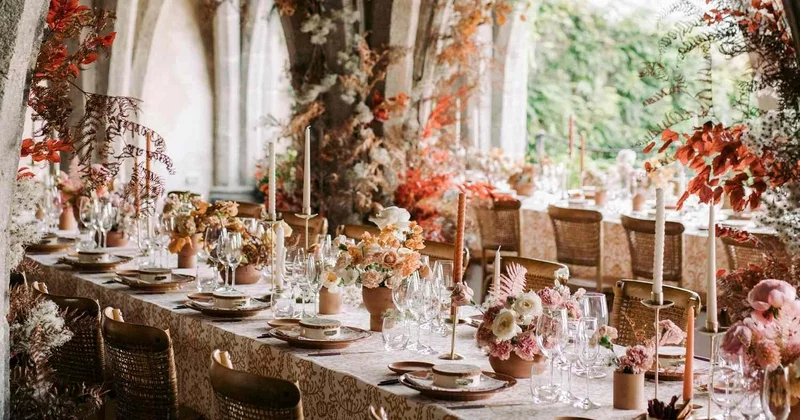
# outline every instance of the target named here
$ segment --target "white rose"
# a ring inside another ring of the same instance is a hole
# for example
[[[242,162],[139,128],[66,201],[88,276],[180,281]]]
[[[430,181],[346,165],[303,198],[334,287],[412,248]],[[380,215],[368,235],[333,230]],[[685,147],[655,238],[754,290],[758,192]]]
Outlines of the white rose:
[[[502,341],[509,340],[522,332],[522,329],[517,324],[517,314],[512,310],[506,309],[502,309],[495,318],[492,325],[492,331],[495,336],[497,341]]]
[[[337,276],[342,279],[343,285],[348,286],[355,284],[358,278],[358,271],[355,269],[349,268],[343,268],[345,269],[340,269],[335,272]]]
[[[531,291],[518,296],[520,297],[514,303],[513,309],[524,318],[537,317],[541,315],[543,307],[541,299],[535,292]]]
[[[408,229],[410,218],[410,213],[405,209],[393,206],[384,209],[375,216],[371,217],[370,221],[376,224],[381,229],[388,225],[392,225],[400,229]]]

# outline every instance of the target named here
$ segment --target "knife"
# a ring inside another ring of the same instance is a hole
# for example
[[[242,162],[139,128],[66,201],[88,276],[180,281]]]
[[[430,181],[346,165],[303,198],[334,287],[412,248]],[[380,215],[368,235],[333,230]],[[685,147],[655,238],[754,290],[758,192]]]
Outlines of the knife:
[[[499,407],[508,407],[525,405],[528,403],[522,402],[516,402],[512,403],[505,403],[483,404],[469,405],[446,407],[451,410],[474,409],[488,408]]]
[[[397,379],[389,379],[380,382],[376,385],[381,386],[392,385],[399,384],[401,380]]]
[[[327,352],[309,353],[305,356],[312,357],[320,357],[331,356],[348,355],[361,354],[378,353],[378,351],[360,351],[356,352]]]

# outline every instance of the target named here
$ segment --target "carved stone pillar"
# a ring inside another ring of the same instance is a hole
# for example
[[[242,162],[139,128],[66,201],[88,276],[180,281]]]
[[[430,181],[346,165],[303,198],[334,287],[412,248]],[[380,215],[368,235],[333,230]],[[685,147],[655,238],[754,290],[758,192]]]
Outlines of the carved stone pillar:
[[[496,26],[493,74],[492,79],[492,101],[491,106],[492,126],[491,141],[492,147],[501,147],[506,154],[521,159],[527,151],[527,89],[529,46],[528,22],[522,21],[519,17],[519,13],[515,13],[503,26]]]

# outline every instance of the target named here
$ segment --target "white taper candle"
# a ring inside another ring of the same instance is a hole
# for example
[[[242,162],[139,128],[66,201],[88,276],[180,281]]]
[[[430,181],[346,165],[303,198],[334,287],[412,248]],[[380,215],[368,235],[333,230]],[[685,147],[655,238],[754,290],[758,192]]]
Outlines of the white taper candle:
[[[493,290],[498,291],[500,284],[500,277],[502,272],[501,268],[502,264],[502,259],[500,251],[502,247],[498,247],[496,254],[494,265],[493,289]]]
[[[268,204],[269,220],[276,220],[276,173],[275,175],[276,167],[275,142],[271,141],[269,144],[269,177]]]
[[[665,234],[665,215],[664,192],[663,188],[656,188],[656,209],[655,232],[653,275],[653,293],[657,295],[661,295],[663,290],[663,268],[664,256]]]
[[[307,126],[305,132],[304,164],[304,168],[303,172],[304,176],[303,197],[303,210],[304,214],[311,215],[311,185],[310,152],[311,126]]]
[[[274,283],[278,288],[282,288],[283,283],[284,267],[285,249],[284,242],[284,238],[285,232],[282,223],[278,223],[275,234],[276,234],[276,246],[275,250],[276,260],[276,269],[277,277],[274,281]]]
[[[707,284],[707,310],[706,327],[710,330],[716,330],[718,326],[717,313],[716,271],[716,236],[715,231],[716,227],[715,218],[715,208],[712,200],[709,205],[708,240],[708,253]]]

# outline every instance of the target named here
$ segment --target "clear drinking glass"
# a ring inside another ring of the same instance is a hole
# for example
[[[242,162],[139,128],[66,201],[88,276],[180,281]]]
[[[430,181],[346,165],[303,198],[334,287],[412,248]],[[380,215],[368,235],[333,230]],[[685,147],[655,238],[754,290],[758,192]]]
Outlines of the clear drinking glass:
[[[107,247],[107,234],[113,226],[114,222],[116,218],[116,210],[111,203],[106,202],[101,206],[100,215],[98,222],[98,226],[102,234],[102,247],[105,248]]]
[[[764,413],[768,419],[782,420],[786,420],[790,414],[791,406],[790,372],[787,367],[779,366],[776,368],[764,371],[764,378],[762,388],[762,399],[761,403]]]
[[[406,348],[408,341],[410,337],[408,325],[401,315],[400,317],[387,317],[383,319],[382,334],[385,350],[392,351],[402,350]]]
[[[317,271],[317,266],[314,255],[309,255],[305,262],[305,271],[303,281],[305,288],[305,295],[313,291],[315,287],[313,282],[316,281],[318,275]],[[312,317],[317,317],[316,308],[316,304],[312,305],[313,311]],[[303,311],[307,317],[307,314],[305,310],[305,304],[306,300],[304,295],[304,301],[303,304],[304,309]]]
[[[746,369],[744,378],[745,394],[739,406],[739,411],[746,420],[759,420],[764,418],[764,410],[761,404],[761,393],[762,373],[760,369]]]
[[[230,270],[231,272],[231,283],[229,289],[233,289],[235,286],[235,270],[241,262],[243,256],[242,253],[242,247],[243,245],[241,233],[237,232],[228,232],[221,245],[222,249],[223,260]]]
[[[535,402],[548,403],[558,402],[560,387],[554,383],[555,361],[559,355],[559,349],[561,342],[566,339],[567,331],[567,316],[565,308],[558,309],[544,309],[537,321],[536,332],[537,343],[543,355],[550,360],[550,378],[547,384],[535,387],[532,391],[534,395]]]
[[[590,339],[597,330],[597,319],[593,317],[585,317],[580,320],[580,329],[578,337],[580,351],[579,352],[578,359],[583,366],[587,367],[586,372],[589,373],[589,367],[593,366],[597,360],[601,346],[597,343],[592,343]],[[589,399],[589,380],[591,375],[585,375],[586,395],[584,399],[575,403],[574,407],[586,410],[599,408],[600,406]]]
[[[561,399],[565,402],[572,403],[581,400],[571,392],[571,386],[572,370],[579,357],[581,349],[580,335],[582,330],[582,325],[580,321],[576,320],[567,320],[567,333],[565,339],[561,342],[560,351],[561,355],[567,363],[566,375],[567,373],[567,389],[562,391]]]
[[[88,233],[88,237],[83,235],[79,246],[80,249],[92,249],[96,247],[95,238],[95,234],[93,216],[93,206],[91,200],[87,197],[81,197],[79,207],[79,217],[81,222]]]
[[[421,333],[417,333],[420,335],[418,347],[418,353],[428,355],[438,353],[430,346],[432,337],[431,330],[433,329],[432,322],[439,310],[439,298],[434,290],[435,286],[434,282],[429,279],[420,279],[420,286],[415,297],[414,311],[418,320],[418,325],[421,327],[429,323],[428,334],[428,340],[429,346],[422,343]]]
[[[712,401],[723,410],[723,419],[728,419],[733,418],[732,412],[741,402],[744,397],[745,391],[744,386],[745,382],[740,355],[735,355],[725,354],[719,346],[716,346],[711,363],[708,388]]]
[[[586,292],[581,302],[583,317],[591,317],[597,319],[597,328],[608,325],[609,320],[606,297],[603,293],[593,292]],[[604,371],[602,358],[598,357],[598,361],[588,368],[584,374],[589,373],[591,379],[601,378],[607,376]],[[604,352],[601,347],[601,352]]]
[[[305,271],[305,262],[306,256],[304,248],[298,248],[294,254],[292,268],[292,276],[294,285],[299,289],[300,300],[300,312],[299,316],[302,318],[306,318],[305,305],[304,281]],[[292,287],[292,295],[296,303],[297,294]]]
[[[137,246],[142,256],[143,261],[140,262],[140,268],[148,267],[151,266],[151,259],[152,241],[153,237],[150,223],[151,219],[146,216],[141,216],[136,220],[137,228]]]

